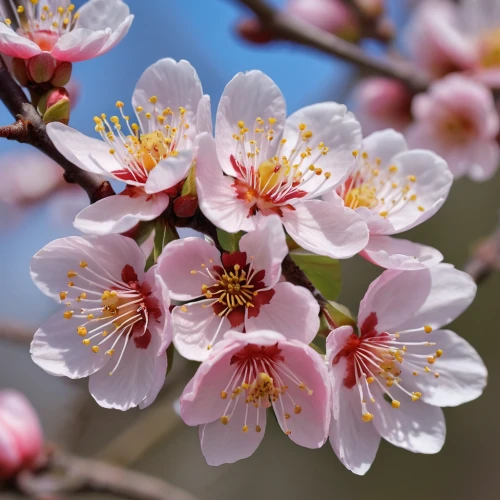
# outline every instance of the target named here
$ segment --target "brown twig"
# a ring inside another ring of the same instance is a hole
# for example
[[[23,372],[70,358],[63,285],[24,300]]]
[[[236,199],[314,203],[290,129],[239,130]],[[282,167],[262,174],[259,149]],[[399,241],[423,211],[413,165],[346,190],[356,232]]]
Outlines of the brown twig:
[[[0,339],[4,339],[9,341],[27,344],[31,342],[33,338],[36,328],[21,324],[10,322],[0,322]]]
[[[396,61],[388,59],[377,59],[368,54],[358,46],[345,41],[334,35],[321,30],[305,22],[291,16],[272,7],[262,0],[237,0],[242,4],[251,9],[265,28],[273,33],[275,37],[320,50],[325,53],[355,64],[359,67],[367,70],[371,73],[393,78],[401,81],[415,92],[423,91],[428,87],[429,82],[422,73],[418,71],[412,66],[402,61]]]
[[[479,284],[489,277],[493,272],[500,270],[500,222],[495,231],[487,238],[477,245],[472,256],[466,264],[464,269],[474,280],[478,284]]]
[[[57,163],[64,169],[66,182],[79,184],[87,193],[92,203],[113,194],[113,189],[107,180],[102,177],[92,173],[84,171],[66,159],[56,148],[47,134],[45,125],[41,117],[26,96],[21,88],[14,80],[10,74],[6,65],[0,55],[0,99],[17,121],[12,125],[0,128],[0,136],[8,139],[30,144],[38,149]]]
[[[26,471],[20,474],[17,479],[16,484],[18,491],[26,495],[39,497],[43,496],[89,492],[101,492],[113,494],[119,498],[125,498],[133,500],[197,500],[194,496],[158,478],[152,477],[142,473],[108,464],[104,462],[82,458],[59,452],[55,452],[44,469],[37,473]]]

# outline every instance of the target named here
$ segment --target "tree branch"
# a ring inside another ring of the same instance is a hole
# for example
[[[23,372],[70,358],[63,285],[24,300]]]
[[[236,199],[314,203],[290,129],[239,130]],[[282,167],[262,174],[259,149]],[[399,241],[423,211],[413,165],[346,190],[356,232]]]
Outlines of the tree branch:
[[[495,231],[487,238],[476,246],[475,250],[472,256],[466,264],[464,269],[474,280],[479,285],[493,273],[500,270],[500,222]]]
[[[275,37],[291,41],[295,43],[317,49],[325,53],[355,64],[371,73],[393,78],[402,81],[414,92],[425,91],[430,82],[418,71],[412,66],[405,62],[386,59],[377,59],[369,55],[360,47],[345,41],[330,33],[326,32],[276,9],[267,4],[264,0],[236,0],[252,10],[264,27],[272,32]]]
[[[38,149],[57,163],[64,169],[66,182],[79,184],[87,193],[92,203],[115,193],[109,182],[99,175],[84,171],[66,159],[56,148],[48,136],[44,122],[34,107],[29,101],[21,88],[14,80],[10,74],[6,65],[0,55],[0,99],[17,121],[12,125],[0,128],[0,136],[8,139],[30,144]]]
[[[194,496],[164,481],[130,469],[125,469],[99,461],[82,458],[56,451],[49,460],[47,467],[40,473],[25,471],[18,476],[15,486],[18,491],[26,495],[36,497],[88,492],[100,492],[109,493],[121,498],[126,498],[132,500],[197,500]]]

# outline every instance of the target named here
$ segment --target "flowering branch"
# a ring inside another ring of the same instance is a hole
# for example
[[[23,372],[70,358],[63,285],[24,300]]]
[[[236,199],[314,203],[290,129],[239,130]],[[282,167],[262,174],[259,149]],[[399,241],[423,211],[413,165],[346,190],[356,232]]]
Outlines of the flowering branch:
[[[272,32],[275,37],[317,49],[325,53],[355,64],[359,67],[372,73],[400,80],[415,92],[423,91],[428,87],[429,81],[419,72],[405,62],[399,61],[377,59],[369,55],[358,46],[345,41],[335,35],[328,33],[278,10],[272,7],[262,0],[237,0],[252,10],[264,27]]]
[[[464,269],[475,281],[478,284],[482,282],[494,272],[500,270],[500,222],[495,231],[487,238],[479,244],[477,246],[472,256],[466,264]]]
[[[110,183],[100,176],[84,171],[66,159],[55,147],[46,132],[45,124],[33,105],[29,101],[21,88],[14,80],[0,55],[0,99],[16,119],[15,124],[0,128],[0,136],[5,138],[34,146],[57,163],[64,169],[66,182],[79,184],[87,193],[92,203],[115,193]]]
[[[194,496],[160,479],[151,477],[145,474],[94,460],[78,457],[56,451],[50,459],[48,466],[40,473],[25,471],[18,476],[16,483],[16,489],[23,494],[40,498],[40,496],[87,492],[102,492],[133,500],[197,500]]]

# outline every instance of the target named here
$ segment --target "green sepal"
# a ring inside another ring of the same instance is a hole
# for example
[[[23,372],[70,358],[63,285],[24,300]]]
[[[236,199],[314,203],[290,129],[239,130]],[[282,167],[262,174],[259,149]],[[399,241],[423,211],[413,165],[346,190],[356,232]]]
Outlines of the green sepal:
[[[223,249],[229,252],[234,252],[239,250],[239,242],[241,238],[245,233],[241,231],[237,233],[229,233],[217,227],[217,235],[219,242]]]

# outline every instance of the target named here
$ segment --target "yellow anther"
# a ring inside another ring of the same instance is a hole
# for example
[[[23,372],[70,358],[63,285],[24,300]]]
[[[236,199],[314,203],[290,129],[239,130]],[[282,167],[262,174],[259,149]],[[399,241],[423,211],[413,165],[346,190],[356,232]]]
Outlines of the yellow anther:
[[[258,424],[255,429],[257,433],[261,432],[261,428]]]
[[[357,157],[359,154],[358,150],[353,150],[352,153],[353,157],[357,158]]]
[[[294,413],[298,415],[299,414],[301,413],[302,409],[300,405],[295,405],[294,409]]]
[[[414,402],[420,399],[422,395],[420,392],[413,392],[412,395],[412,401],[414,401]]]
[[[181,312],[185,312],[184,313],[188,312],[188,308],[184,305],[182,306],[181,307]]]
[[[17,9],[18,14],[19,13],[23,13],[25,9],[24,8],[23,6],[19,6]]]
[[[70,287],[71,287],[75,286],[74,282],[70,281],[68,283],[69,288]]]
[[[78,328],[77,326],[77,331],[78,335],[83,336],[85,336],[87,333],[87,329],[85,327],[81,326],[79,326]]]
[[[221,391],[220,395],[221,399],[227,399],[227,395],[228,396],[226,391]]]
[[[240,129],[243,129],[245,126],[245,122],[241,120],[237,122],[237,124]]]
[[[418,372],[417,371],[413,371],[412,374],[413,376],[417,376],[418,374]]]
[[[72,278],[77,276],[78,275],[75,271],[71,270],[69,272],[68,270],[67,276],[68,278]]]
[[[291,418],[291,415],[289,413],[285,412],[284,414],[284,418],[287,420]]]
[[[164,109],[162,113],[164,117],[165,116],[169,115],[173,114],[173,113],[170,107],[168,107]]]
[[[381,211],[379,215],[385,218],[386,217],[388,216],[388,211]]]
[[[111,155],[114,155],[116,151],[114,150],[116,149],[110,149],[109,152]]]
[[[90,313],[90,314],[87,315],[87,319],[90,320],[94,319],[94,315]]]
[[[428,366],[425,366],[424,369],[424,371],[428,373],[432,371],[431,370]]]
[[[105,337],[109,334],[108,333],[107,331],[103,331],[102,334],[103,337]]]
[[[92,346],[92,350],[94,353],[98,353],[99,351],[99,346]]]
[[[429,325],[425,325],[424,327],[424,331],[429,334],[430,333],[433,331],[432,327]]]
[[[443,351],[441,349],[437,349],[435,354],[437,358],[441,357],[443,355]]]
[[[242,430],[244,433],[248,432],[248,426],[246,425],[245,424],[242,428]]]
[[[425,209],[423,206],[418,206],[418,210],[422,212],[426,210]]]
[[[435,363],[436,359],[432,356],[428,356],[427,360],[429,364],[431,364]]]
[[[152,96],[149,98],[149,102],[153,104],[156,104],[158,100],[157,96]]]
[[[315,174],[317,175],[321,175],[322,173],[322,169],[320,168],[315,168]]]
[[[394,173],[396,173],[398,171],[398,167],[395,165],[391,165],[389,168],[389,172]]]
[[[276,121],[276,118],[275,117],[272,117],[268,118],[268,120],[269,124],[273,125]]]
[[[197,274],[197,271],[195,270],[191,270],[191,274],[193,275]]]
[[[66,299],[68,292],[60,292],[59,295],[61,301]]]
[[[326,179],[329,179],[331,176],[331,172],[325,172],[325,173],[324,175]]]
[[[82,342],[83,345],[88,345],[90,344],[90,340],[88,339],[83,339]]]
[[[417,179],[415,175],[411,175],[407,178],[411,181],[409,182],[416,182]]]
[[[85,299],[87,298],[87,294],[84,292],[82,292],[79,297],[79,299]]]
[[[392,407],[396,409],[400,407],[401,403],[397,400],[392,400],[391,405]]]
[[[308,130],[306,131],[302,134],[304,139],[310,139],[313,135],[312,131]]]
[[[222,416],[220,419],[220,420],[223,425],[227,425],[229,421],[229,416]]]
[[[75,7],[75,5],[74,4],[70,4],[68,7],[68,12],[70,12],[74,11]]]
[[[372,172],[372,175],[375,177],[377,177],[379,174],[380,173],[378,169],[374,169]]]
[[[109,349],[111,350],[106,351],[106,354],[110,356],[112,356],[114,353],[114,349]]]
[[[151,113],[147,112],[146,114],[145,112],[145,116],[147,119],[151,119],[152,116]]]
[[[59,14],[63,14],[64,12],[64,8],[61,6],[60,5],[57,9],[57,11]]]
[[[362,417],[362,421],[367,422],[371,422],[373,419],[373,414],[366,412],[368,413],[363,413],[361,419]]]
[[[116,107],[118,108],[122,108],[124,107],[124,103],[121,101],[117,101],[116,103]]]
[[[434,375],[434,376],[436,379],[439,378],[440,374],[436,372]]]
[[[366,160],[369,157],[367,152],[363,152],[362,154],[362,158]]]
[[[139,113],[143,111],[143,107],[142,106],[137,106],[135,109],[137,110],[135,111]]]
[[[71,319],[73,315],[73,311],[65,311],[63,314],[64,318],[67,319]]]
[[[302,131],[306,130],[307,126],[306,124],[302,123],[300,123],[299,126],[299,130]]]
[[[368,384],[369,384],[373,383],[375,379],[373,378],[375,377],[371,377],[371,376],[366,379],[366,380]]]

